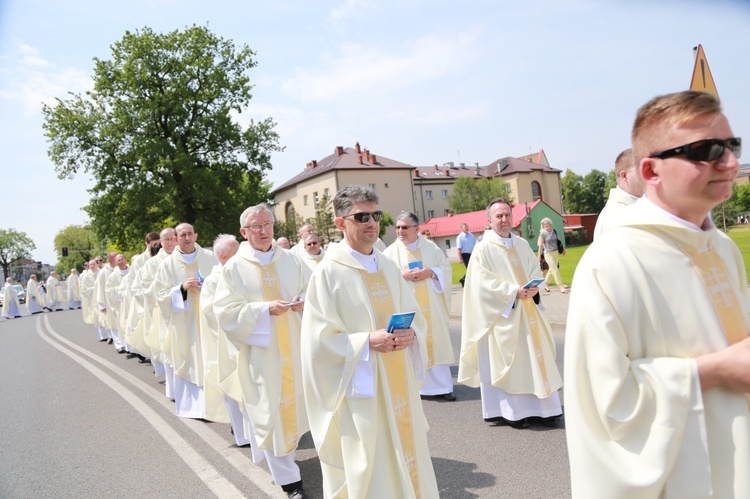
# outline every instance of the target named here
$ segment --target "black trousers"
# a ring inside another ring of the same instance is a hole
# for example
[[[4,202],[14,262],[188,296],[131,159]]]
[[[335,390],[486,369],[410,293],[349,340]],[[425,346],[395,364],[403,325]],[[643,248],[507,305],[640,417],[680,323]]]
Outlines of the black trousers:
[[[461,253],[461,256],[464,264],[467,268],[471,255],[471,253]]]

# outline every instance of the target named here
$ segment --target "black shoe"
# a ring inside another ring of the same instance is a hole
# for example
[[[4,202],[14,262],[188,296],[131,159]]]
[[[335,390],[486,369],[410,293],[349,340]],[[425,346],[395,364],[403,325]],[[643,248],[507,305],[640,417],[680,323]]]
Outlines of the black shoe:
[[[492,423],[499,423],[495,426],[505,425],[509,426],[515,429],[525,429],[530,428],[530,424],[526,418],[516,421],[512,421],[507,419],[503,417],[492,417],[490,418],[484,418],[485,422]]]
[[[300,487],[290,491],[286,492],[288,498],[293,499],[307,499],[308,497],[305,490],[301,487]]]
[[[111,338],[107,339],[107,343],[110,344],[114,343],[113,342],[113,340],[114,339]]]
[[[126,350],[123,348],[121,348],[117,350],[118,355],[119,354],[123,354],[126,353]]]
[[[139,356],[131,352],[126,355],[126,359],[130,359],[138,357]]]
[[[150,359],[144,356],[137,356],[139,357],[138,362],[142,364],[149,363],[150,363]]]
[[[448,402],[456,401],[456,397],[454,393],[452,392],[440,396],[446,401],[450,401]]]
[[[107,339],[100,339],[99,342],[107,342]]]

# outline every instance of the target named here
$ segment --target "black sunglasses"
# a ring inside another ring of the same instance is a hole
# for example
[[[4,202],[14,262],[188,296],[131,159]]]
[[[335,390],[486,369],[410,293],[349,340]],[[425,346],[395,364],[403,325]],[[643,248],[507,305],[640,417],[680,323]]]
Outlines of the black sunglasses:
[[[739,159],[741,152],[741,138],[736,137],[727,139],[705,139],[649,155],[652,158],[664,159],[675,156],[684,155],[688,160],[695,161],[713,161],[722,157],[727,148]]]
[[[352,217],[355,222],[361,223],[365,223],[369,222],[372,216],[373,221],[378,222],[382,219],[383,213],[382,211],[375,211],[373,212],[362,212],[346,215],[345,214],[342,218]]]

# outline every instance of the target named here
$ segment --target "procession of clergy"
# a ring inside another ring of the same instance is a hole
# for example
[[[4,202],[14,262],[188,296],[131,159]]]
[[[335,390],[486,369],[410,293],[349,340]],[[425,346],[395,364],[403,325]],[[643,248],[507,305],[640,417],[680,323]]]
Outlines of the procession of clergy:
[[[274,239],[273,213],[264,205],[250,207],[239,216],[242,245],[231,235],[218,235],[210,252],[195,243],[198,236],[187,222],[146,236],[146,250],[128,265],[123,254],[92,261],[80,278],[84,320],[96,328],[97,338],[153,367],[156,376],[165,378],[165,395],[174,401],[177,416],[230,423],[237,446],[250,445],[254,463],[266,460],[273,479],[291,498],[307,498],[294,454],[301,436],[310,430],[320,460],[325,497],[438,497],[439,493],[427,443],[427,423],[420,399],[455,400],[449,365],[455,362],[448,331],[452,270],[442,250],[419,234],[417,216],[402,212],[396,219],[397,240],[386,249],[378,237],[382,215],[373,188],[347,185],[334,196],[334,222],[344,239],[323,249],[311,226],[302,227],[295,247],[284,238]],[[711,209],[730,196],[741,150],[716,97],[700,92],[681,92],[657,97],[639,109],[633,129],[633,148],[617,157],[617,186],[611,193],[596,238],[579,263],[573,283],[566,335],[566,429],[574,497],[750,497],[750,349],[747,280],[742,257],[735,244],[712,224]],[[482,416],[489,424],[526,428],[533,424],[556,426],[562,410],[558,391],[563,383],[555,361],[555,345],[539,291],[530,281],[542,278],[539,261],[526,240],[513,234],[512,208],[506,199],[493,199],[487,204],[488,229],[473,249],[464,284],[461,341],[457,382],[480,388]],[[409,328],[386,330],[393,314],[415,313]]]
[[[26,305],[30,315],[38,314],[47,311],[51,312],[64,310],[63,304],[67,304],[67,309],[80,309],[82,305],[77,269],[72,269],[67,281],[67,303],[64,296],[59,275],[53,270],[45,283],[40,283],[35,273],[31,275],[26,288]],[[2,317],[9,319],[17,318],[22,316],[20,309],[18,294],[13,287],[13,279],[8,277],[2,291],[4,299],[2,310]]]

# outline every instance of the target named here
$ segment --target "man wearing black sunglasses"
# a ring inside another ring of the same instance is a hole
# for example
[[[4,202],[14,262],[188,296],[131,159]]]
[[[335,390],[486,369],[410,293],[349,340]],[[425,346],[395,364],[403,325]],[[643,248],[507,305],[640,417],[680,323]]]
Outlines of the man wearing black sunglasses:
[[[746,269],[737,246],[712,224],[711,210],[730,197],[739,166],[740,140],[734,136],[717,98],[707,93],[689,91],[654,98],[637,112],[632,138],[635,160],[645,187],[645,196],[636,202],[602,238],[589,248],[576,269],[569,308],[565,354],[565,391],[566,423],[573,497],[750,497],[750,414],[747,395],[750,391],[750,317],[748,313]]]
[[[438,497],[438,490],[427,444],[425,418],[419,394],[419,379],[423,380],[427,359],[425,333],[427,325],[413,293],[396,264],[374,248],[378,237],[382,213],[378,208],[378,197],[374,190],[363,186],[347,186],[334,196],[335,224],[345,237],[341,243],[329,246],[325,257],[317,266],[310,281],[302,327],[303,332],[301,348],[304,391],[311,432],[320,457],[325,497]],[[412,326],[387,332],[386,328],[393,313],[416,312]]]

